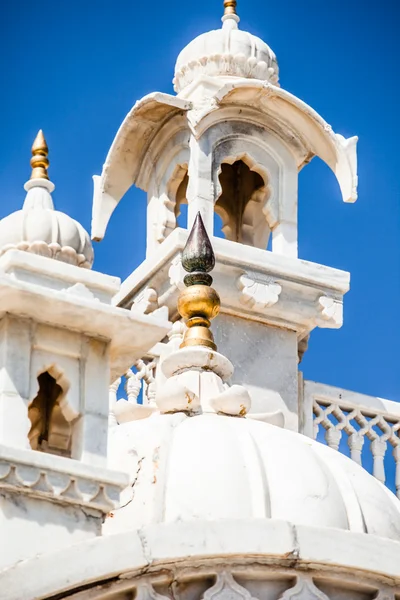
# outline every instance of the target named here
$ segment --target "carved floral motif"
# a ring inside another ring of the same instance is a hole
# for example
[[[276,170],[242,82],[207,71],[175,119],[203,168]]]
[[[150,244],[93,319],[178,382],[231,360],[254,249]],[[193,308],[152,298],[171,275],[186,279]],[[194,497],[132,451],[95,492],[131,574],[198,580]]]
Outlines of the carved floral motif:
[[[256,310],[262,310],[270,307],[277,303],[282,289],[280,285],[271,278],[265,277],[257,273],[250,272],[246,272],[239,277],[238,282],[238,287],[242,292],[240,300],[243,303]]]

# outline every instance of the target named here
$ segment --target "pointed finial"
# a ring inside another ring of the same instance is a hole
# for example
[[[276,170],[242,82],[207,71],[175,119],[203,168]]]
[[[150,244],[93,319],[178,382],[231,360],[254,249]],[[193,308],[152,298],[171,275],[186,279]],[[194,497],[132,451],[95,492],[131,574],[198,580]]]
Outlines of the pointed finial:
[[[204,225],[200,212],[198,212],[195,219],[193,226],[182,254],[182,267],[190,274],[185,276],[184,281],[186,286],[203,283],[202,284],[210,286],[212,283],[212,278],[208,273],[215,267],[215,258],[212,246]]]
[[[237,14],[236,10],[237,4],[237,0],[224,0],[224,16],[229,15],[235,15]]]
[[[32,173],[30,179],[49,179],[47,169],[49,165],[48,154],[48,147],[42,131],[40,129],[34,141],[31,149],[32,155],[30,162],[32,169]]]
[[[186,289],[181,294],[178,300],[178,310],[181,316],[185,319],[187,328],[181,348],[189,346],[206,346],[216,351],[216,346],[210,329],[211,319],[215,318],[219,312],[220,304],[220,299],[217,293],[211,286],[213,280],[209,273],[215,267],[215,258],[211,243],[199,212],[196,218],[182,254],[182,266],[188,273],[184,278]]]

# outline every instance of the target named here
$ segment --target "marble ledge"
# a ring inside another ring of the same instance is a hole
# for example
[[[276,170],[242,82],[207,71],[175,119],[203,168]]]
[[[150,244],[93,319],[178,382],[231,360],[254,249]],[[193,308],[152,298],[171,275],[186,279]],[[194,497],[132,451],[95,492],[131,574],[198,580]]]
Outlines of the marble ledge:
[[[249,558],[253,564],[256,557],[259,565],[294,567],[301,570],[318,569],[319,573],[334,573],[340,576],[361,577],[364,583],[380,581],[384,577],[391,585],[400,582],[400,543],[366,534],[345,531],[298,526],[288,522],[269,519],[248,519],[240,521],[227,520],[182,522],[148,526],[138,531],[126,531],[122,533],[92,539],[72,547],[24,561],[0,573],[0,590],[7,590],[7,600],[20,600],[23,591],[25,600],[65,593],[84,584],[103,581],[113,578],[131,578],[139,575],[145,571],[156,576],[158,572],[173,565],[176,573],[181,569],[197,569],[208,564],[215,565],[215,557],[221,564],[221,556],[225,568],[234,569],[243,564],[250,573]],[[47,573],[46,578],[37,578],[38,571]],[[15,581],[24,583],[16,587]],[[87,556],[91,556],[91,562],[87,562]]]
[[[239,266],[256,271],[268,272],[270,276],[289,280],[294,283],[324,288],[340,295],[345,294],[350,288],[350,276],[348,272],[300,259],[296,259],[275,253],[229,241],[224,239],[213,237],[212,243],[217,262],[227,266]],[[151,256],[147,257],[122,283],[119,291],[113,299],[113,304],[119,306],[128,304],[139,290],[150,280],[167,265],[181,252],[187,241],[188,231],[177,227]]]
[[[120,290],[120,278],[65,263],[61,261],[51,260],[45,257],[18,250],[9,250],[0,257],[0,272],[8,274],[17,280],[34,283],[52,289],[61,290],[77,284],[86,287],[93,296],[103,302],[110,303],[112,297]]]
[[[172,327],[169,321],[161,315],[145,315],[113,306],[92,298],[88,289],[77,284],[63,290],[51,289],[29,282],[16,279],[9,274],[0,271],[0,318],[5,314],[31,319],[39,323],[81,332],[85,334],[110,343],[112,377],[116,378],[132,366],[132,362],[145,354],[149,348],[162,339]]]
[[[271,326],[295,331],[300,340],[316,327],[329,328],[340,328],[343,322],[343,296],[349,289],[350,275],[346,272],[217,238],[212,240],[217,263],[213,271],[214,286],[221,298],[221,313],[252,320]],[[152,297],[152,305],[147,304],[150,314],[153,307],[167,307],[171,321],[176,317],[176,307],[178,295],[183,286],[184,271],[181,262],[181,252],[187,240],[187,230],[175,229],[154,254],[149,257],[122,283],[120,291],[112,300],[115,305],[130,308],[132,304],[136,305],[140,298]]]
[[[126,474],[92,466],[72,459],[34,451],[21,449],[0,445],[0,491],[15,494],[20,494],[62,504],[72,504],[98,511],[105,514],[118,505],[120,492],[128,485],[128,478]]]

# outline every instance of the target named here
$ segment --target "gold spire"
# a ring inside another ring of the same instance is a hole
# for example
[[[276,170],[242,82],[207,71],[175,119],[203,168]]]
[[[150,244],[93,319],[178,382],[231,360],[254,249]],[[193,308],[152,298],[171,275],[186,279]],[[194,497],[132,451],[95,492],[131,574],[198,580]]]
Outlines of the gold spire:
[[[32,155],[30,162],[32,169],[32,173],[30,179],[49,179],[47,172],[47,169],[49,165],[48,154],[48,147],[42,131],[40,129],[34,141],[31,149]]]
[[[237,15],[236,11],[237,1],[235,0],[224,0],[224,16],[229,15]]]
[[[216,350],[217,348],[210,330],[211,320],[218,315],[220,307],[220,299],[217,293],[211,286],[213,280],[209,273],[214,267],[216,259],[199,211],[197,215],[185,247],[182,253],[182,266],[188,273],[184,278],[186,289],[181,292],[178,301],[178,311],[185,320],[187,328],[181,348],[191,346],[204,346]]]

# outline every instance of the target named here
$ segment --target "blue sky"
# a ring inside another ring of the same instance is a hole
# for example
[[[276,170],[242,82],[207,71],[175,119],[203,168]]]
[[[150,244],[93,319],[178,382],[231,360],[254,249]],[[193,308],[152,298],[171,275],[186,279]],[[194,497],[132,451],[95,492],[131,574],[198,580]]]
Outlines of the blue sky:
[[[240,26],[265,39],[278,56],[282,86],[309,103],[343,136],[359,135],[359,201],[353,205],[343,205],[335,178],[326,166],[315,159],[300,175],[299,210],[299,253],[302,258],[352,272],[352,288],[345,298],[345,325],[340,331],[314,330],[302,367],[307,378],[400,401],[400,272],[399,127],[398,108],[400,42],[398,37],[399,11],[394,1],[337,0],[333,4],[314,0],[270,2],[263,0],[239,0]],[[43,0],[38,4],[23,0],[8,4],[2,15],[0,49],[3,62],[1,71],[0,126],[2,137],[0,166],[1,188],[0,217],[21,207],[24,197],[23,184],[29,176],[30,147],[38,128],[43,128],[50,148],[51,178],[57,186],[53,195],[57,208],[70,214],[90,230],[93,173],[99,174],[109,147],[122,120],[137,99],[154,90],[172,92],[173,63],[182,47],[198,34],[220,26],[221,0],[183,2],[179,0],[141,2],[133,0],[52,2]],[[145,194],[132,189],[114,213],[104,241],[95,245],[95,268],[125,278],[145,257]]]

